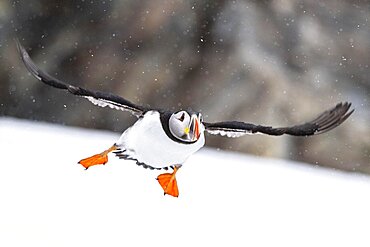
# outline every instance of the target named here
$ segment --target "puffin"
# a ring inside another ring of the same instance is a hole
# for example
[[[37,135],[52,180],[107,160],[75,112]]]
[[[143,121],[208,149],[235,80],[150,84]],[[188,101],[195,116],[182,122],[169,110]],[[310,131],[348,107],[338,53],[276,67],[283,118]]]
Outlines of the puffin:
[[[176,178],[176,173],[190,156],[202,148],[205,144],[205,133],[233,138],[251,134],[261,134],[277,136],[284,135],[301,136],[305,137],[324,133],[342,124],[353,112],[350,102],[341,102],[334,107],[323,112],[311,121],[288,127],[275,127],[259,125],[238,121],[225,121],[210,123],[204,121],[201,113],[187,110],[170,111],[163,109],[152,108],[136,104],[115,94],[91,90],[69,84],[50,75],[39,68],[31,59],[25,48],[16,40],[17,47],[21,58],[28,71],[37,79],[47,85],[87,99],[95,105],[102,107],[109,107],[117,110],[130,112],[138,118],[133,125],[125,130],[114,144],[102,152],[83,159],[78,162],[86,169],[96,165],[105,165],[108,161],[108,154],[112,152],[117,157],[124,160],[130,160],[145,168],[156,170],[167,170],[156,178],[163,190],[165,195],[176,197],[180,196]]]

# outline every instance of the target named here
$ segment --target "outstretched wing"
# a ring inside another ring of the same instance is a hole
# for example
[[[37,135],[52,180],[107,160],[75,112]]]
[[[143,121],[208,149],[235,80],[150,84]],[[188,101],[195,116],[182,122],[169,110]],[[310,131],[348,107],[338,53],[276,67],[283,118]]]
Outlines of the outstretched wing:
[[[344,103],[339,103],[333,108],[326,111],[321,114],[315,119],[309,122],[303,124],[290,127],[275,128],[268,126],[255,125],[253,124],[235,121],[224,122],[210,123],[203,123],[205,126],[207,132],[211,134],[219,134],[223,136],[232,137],[239,137],[248,134],[253,134],[260,133],[269,135],[273,135],[277,136],[285,134],[296,136],[306,136],[320,134],[328,131],[338,126],[342,123],[353,113],[354,109],[350,111],[351,103],[346,102]]]
[[[61,89],[66,90],[71,93],[85,98],[94,104],[103,107],[107,106],[114,109],[121,110],[126,110],[139,117],[140,116],[149,109],[142,106],[137,105],[119,96],[109,93],[94,91],[71,85],[55,78],[46,73],[36,66],[23,46],[16,39],[17,46],[24,64],[30,73],[37,78],[37,79],[50,86]]]

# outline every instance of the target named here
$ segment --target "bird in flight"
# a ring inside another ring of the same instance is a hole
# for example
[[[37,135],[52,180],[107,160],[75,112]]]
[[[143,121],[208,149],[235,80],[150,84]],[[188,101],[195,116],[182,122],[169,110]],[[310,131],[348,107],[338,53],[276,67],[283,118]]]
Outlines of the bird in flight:
[[[189,156],[195,153],[205,145],[205,133],[230,137],[239,137],[249,134],[262,134],[278,136],[285,134],[296,136],[309,136],[324,133],[340,125],[352,114],[354,110],[350,110],[351,104],[347,102],[339,103],[334,107],[322,113],[315,119],[306,123],[289,127],[281,127],[277,128],[236,121],[228,121],[209,123],[204,121],[200,113],[182,110],[173,111],[151,108],[135,104],[119,96],[113,94],[91,90],[69,84],[53,77],[36,66],[23,46],[16,41],[23,63],[30,73],[39,80],[47,85],[64,90],[72,94],[85,98],[94,104],[103,107],[108,107],[118,110],[130,112],[138,118],[134,124],[123,132],[117,142],[103,152],[81,160],[77,162],[87,169],[92,166],[108,163],[108,153],[113,152],[119,159],[132,160],[142,167],[159,170],[169,170],[173,172],[160,174],[157,179],[165,194],[178,197],[179,193],[176,178],[176,173]]]

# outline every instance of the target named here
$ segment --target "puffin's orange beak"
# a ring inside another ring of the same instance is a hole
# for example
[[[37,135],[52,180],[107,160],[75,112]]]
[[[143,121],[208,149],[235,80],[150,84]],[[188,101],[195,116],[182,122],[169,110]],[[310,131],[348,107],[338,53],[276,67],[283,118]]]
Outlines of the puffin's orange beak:
[[[194,134],[195,139],[198,140],[200,136],[200,126],[199,126],[200,124],[198,118],[195,118]]]
[[[200,132],[200,121],[196,115],[193,115],[191,119],[190,131],[192,135],[192,140],[195,141],[199,139],[201,133]]]

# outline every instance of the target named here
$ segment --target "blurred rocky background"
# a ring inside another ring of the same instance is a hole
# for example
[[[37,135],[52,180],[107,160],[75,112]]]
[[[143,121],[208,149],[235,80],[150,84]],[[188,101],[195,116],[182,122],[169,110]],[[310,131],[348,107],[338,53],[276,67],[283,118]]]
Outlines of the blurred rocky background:
[[[352,101],[356,110],[353,116],[337,129],[325,134],[308,138],[256,136],[233,139],[223,137],[207,136],[208,146],[265,156],[300,160],[317,165],[358,172],[370,173],[370,5],[369,1],[315,1],[307,0],[235,1],[213,0],[206,1],[154,0],[139,1],[133,0],[76,0],[64,1],[42,0],[22,1],[0,0],[0,115],[31,119],[87,128],[105,129],[120,132],[131,125],[137,119],[128,113],[96,107],[87,101],[43,85],[30,76],[21,62],[14,43],[15,36],[21,41],[37,64],[51,74],[72,84],[98,90],[113,92],[140,104],[171,109],[190,108],[203,112],[206,121],[238,120],[267,125],[284,126],[303,122],[341,101]],[[32,140],[18,140],[23,149],[32,144]]]

